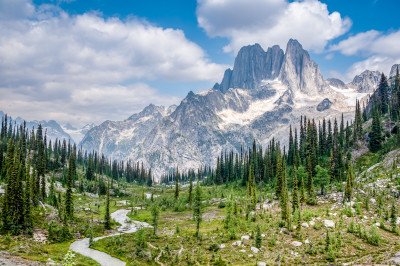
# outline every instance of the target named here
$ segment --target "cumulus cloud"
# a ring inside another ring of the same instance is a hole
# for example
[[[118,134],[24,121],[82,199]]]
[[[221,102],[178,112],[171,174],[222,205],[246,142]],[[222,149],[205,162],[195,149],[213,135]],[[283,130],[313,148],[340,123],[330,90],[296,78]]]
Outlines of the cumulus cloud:
[[[358,33],[330,47],[330,51],[336,51],[348,56],[359,56],[364,57],[364,59],[353,64],[349,69],[347,74],[349,78],[360,73],[366,69],[380,71],[388,74],[392,65],[396,63],[400,63],[400,31],[395,31],[386,33],[373,30],[370,31]]]
[[[79,15],[71,15],[52,5],[34,6],[30,0],[0,0],[0,91],[1,95],[0,104],[7,112],[25,115],[29,118],[35,115],[41,119],[66,117],[77,119],[82,123],[94,120],[98,122],[104,119],[122,118],[152,102],[156,104],[167,104],[176,103],[177,97],[165,97],[155,89],[146,84],[166,81],[173,82],[198,82],[218,80],[226,67],[213,63],[199,46],[187,39],[182,30],[159,27],[137,18],[122,20],[115,18],[105,18],[95,13],[87,13]],[[60,116],[60,108],[64,109]]]
[[[268,47],[278,43],[283,48],[291,37],[300,41],[306,49],[312,50],[318,52],[323,51],[328,42],[347,32],[351,26],[351,22],[349,18],[342,18],[339,12],[329,12],[326,4],[316,0],[295,1],[290,3],[286,0],[257,0],[253,1],[239,0],[198,0],[197,15],[199,25],[211,36],[217,36],[229,38],[229,44],[223,48],[225,52],[237,52],[242,46],[254,43],[259,43],[263,46]]]

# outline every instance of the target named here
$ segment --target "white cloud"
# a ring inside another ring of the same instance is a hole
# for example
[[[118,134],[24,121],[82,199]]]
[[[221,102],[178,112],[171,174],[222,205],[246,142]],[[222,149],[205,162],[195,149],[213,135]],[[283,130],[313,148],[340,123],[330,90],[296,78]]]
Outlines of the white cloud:
[[[14,112],[29,117],[37,115],[39,119],[58,118],[53,109],[64,108],[62,117],[79,118],[83,124],[94,119],[98,122],[104,119],[122,118],[152,102],[156,104],[170,104],[177,101],[177,98],[164,98],[161,93],[145,84],[149,82],[157,83],[168,82],[197,82],[218,80],[226,67],[211,62],[201,47],[187,39],[180,29],[162,28],[136,18],[132,18],[123,21],[117,18],[105,18],[95,13],[88,13],[80,15],[71,15],[52,5],[35,6],[28,0],[0,0],[0,92],[1,96],[0,105],[8,112]],[[30,105],[34,111],[19,112],[30,102],[38,105]]]
[[[359,33],[348,38],[330,47],[330,51],[336,51],[348,56],[355,56],[355,55],[364,57],[365,59],[355,63],[350,67],[347,74],[349,78],[360,73],[366,69],[371,70],[383,71],[384,73],[388,74],[392,65],[400,62],[400,31],[397,31],[385,33],[374,30],[370,30],[370,31]]]
[[[257,42],[266,47],[278,44],[283,48],[291,37],[300,41],[305,48],[318,52],[322,51],[330,40],[332,40],[348,31],[351,25],[350,19],[341,17],[340,13],[328,11],[327,5],[315,0],[296,1],[290,3],[286,0],[256,0],[252,1],[238,0],[198,0],[197,16],[199,25],[211,36],[219,36],[229,38],[229,44],[223,49],[227,52],[237,52],[242,46]]]

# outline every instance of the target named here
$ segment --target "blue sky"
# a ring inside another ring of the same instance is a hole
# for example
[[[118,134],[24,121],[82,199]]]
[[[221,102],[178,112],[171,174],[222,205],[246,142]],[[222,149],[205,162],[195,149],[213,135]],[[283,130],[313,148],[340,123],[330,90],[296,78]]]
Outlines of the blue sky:
[[[235,53],[224,53],[222,49],[228,42],[226,38],[222,37],[209,37],[205,31],[198,24],[196,13],[197,0],[170,0],[167,5],[165,0],[78,0],[40,0],[34,2],[39,5],[45,3],[56,4],[71,14],[81,14],[92,11],[99,12],[105,17],[118,17],[122,19],[126,19],[132,16],[139,17],[164,28],[177,28],[183,30],[187,38],[200,45],[216,63],[232,65]],[[399,10],[399,0],[353,0],[349,1],[329,0],[324,0],[323,3],[327,4],[329,11],[337,11],[344,17],[349,17],[352,22],[352,27],[347,33],[335,39],[330,43],[335,43],[357,33],[372,30],[376,30],[385,32],[398,30],[400,27]],[[331,75],[330,71],[344,72],[351,64],[363,58],[356,56],[341,56],[337,54],[334,60],[325,60],[325,54],[311,52],[312,56],[320,65],[321,69],[327,77]]]
[[[355,75],[366,69],[388,72],[392,64],[400,61],[400,35],[399,4],[397,0],[353,0],[349,1],[329,0],[324,1],[312,0],[297,1],[275,0],[108,0],[0,0],[0,57],[4,59],[0,64],[0,93],[7,96],[0,98],[0,106],[12,115],[32,119],[53,119],[78,125],[93,121],[97,123],[107,119],[123,119],[151,103],[166,105],[177,103],[191,90],[200,91],[208,88],[221,79],[224,69],[232,66],[235,54],[241,46],[258,42],[265,48],[277,43],[284,49],[288,38],[295,38],[299,40],[319,65],[325,78],[338,77],[347,82]],[[32,103],[36,106],[32,112]]]

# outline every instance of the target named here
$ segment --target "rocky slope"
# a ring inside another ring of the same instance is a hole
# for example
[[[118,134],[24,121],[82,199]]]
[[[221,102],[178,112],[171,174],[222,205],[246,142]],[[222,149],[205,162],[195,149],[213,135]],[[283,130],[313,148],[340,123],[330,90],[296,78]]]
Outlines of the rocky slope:
[[[107,121],[89,130],[80,144],[85,149],[98,151],[117,159],[142,161],[151,168],[157,177],[174,167],[184,169],[195,168],[206,165],[214,165],[216,156],[226,149],[239,150],[242,145],[247,147],[254,139],[265,145],[275,136],[278,140],[286,141],[288,124],[298,124],[301,114],[317,119],[339,117],[343,111],[346,119],[351,119],[356,99],[366,98],[376,84],[375,78],[379,73],[363,73],[350,84],[345,84],[339,80],[324,80],[317,65],[297,40],[289,40],[285,52],[278,46],[273,46],[265,51],[257,44],[244,47],[240,50],[235,60],[233,69],[227,69],[220,84],[216,83],[209,91],[196,94],[191,91],[179,105],[168,108],[150,105],[141,112],[123,121]]]

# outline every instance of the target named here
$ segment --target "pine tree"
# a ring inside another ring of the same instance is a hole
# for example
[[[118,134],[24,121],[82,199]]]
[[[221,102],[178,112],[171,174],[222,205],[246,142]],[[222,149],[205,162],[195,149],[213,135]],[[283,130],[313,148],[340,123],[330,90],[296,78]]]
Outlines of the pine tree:
[[[256,228],[255,241],[255,247],[260,248],[261,248],[262,243],[262,239],[260,227],[258,224]]]
[[[302,204],[306,202],[305,182],[306,177],[307,179],[307,174],[304,167],[303,166],[299,166],[299,167],[297,170],[297,174],[298,178],[300,181],[300,203]]]
[[[378,103],[379,101],[380,111],[384,116],[388,111],[389,105],[389,97],[388,95],[389,91],[389,87],[388,82],[386,76],[382,73],[380,82],[377,90],[378,92],[379,98]]]
[[[189,185],[188,198],[188,202],[190,207],[192,206],[193,196],[192,197],[193,192],[192,194],[193,190],[193,174],[189,174]]]
[[[104,227],[106,230],[110,230],[111,229],[111,225],[110,208],[110,187],[109,183],[107,187],[106,200],[105,216],[105,220]]]
[[[193,208],[193,219],[195,220],[196,226],[196,231],[195,235],[197,239],[200,239],[200,224],[202,220],[202,208],[201,204],[202,199],[201,192],[200,182],[198,181],[196,186],[195,193]]]
[[[179,176],[179,172],[177,168],[175,176],[175,192],[174,197],[175,195],[175,199],[176,201],[179,197],[179,180],[178,182]]]
[[[280,200],[283,187],[283,179],[284,173],[282,156],[280,154],[277,156],[276,175],[276,195],[279,200]]]
[[[159,212],[160,212],[159,208],[157,204],[153,204],[151,210],[152,218],[153,234],[156,235],[157,235],[158,224],[159,220]]]
[[[74,154],[71,154],[69,158],[69,165],[67,179],[67,186],[65,200],[65,216],[66,220],[72,220],[74,215],[73,204],[72,191],[73,181],[75,173],[75,158]]]
[[[256,188],[254,172],[252,163],[250,163],[248,178],[247,185],[248,196],[250,201],[251,207],[254,211],[255,210],[257,201],[256,196]]]
[[[298,210],[299,210],[299,204],[300,206],[299,200],[300,202],[299,196],[298,185],[297,170],[295,167],[293,170],[293,184],[292,201],[292,213],[293,213]]]
[[[345,191],[344,196],[344,200],[348,202],[350,202],[352,197],[353,191],[354,175],[354,171],[353,166],[351,162],[351,160],[348,161],[347,171],[347,175]]]
[[[395,201],[392,202],[390,217],[391,226],[392,232],[397,232],[397,210]]]
[[[374,107],[373,113],[371,131],[369,134],[369,148],[371,152],[375,152],[379,151],[382,147],[383,140],[382,131],[382,127],[379,112]]]
[[[282,168],[283,172],[281,184],[281,188],[282,190],[280,196],[281,216],[282,220],[285,224],[288,229],[291,230],[291,224],[289,202],[288,188],[286,170],[286,165],[284,160],[283,163]]]
[[[316,169],[317,175],[316,173],[316,178],[320,185],[321,191],[321,195],[325,195],[325,192],[326,186],[329,180],[329,174],[327,169],[322,167],[319,165],[317,165]]]
[[[30,169],[30,165],[29,160],[26,167],[26,172],[25,177],[26,181],[25,182],[24,205],[24,208],[25,230],[27,234],[32,235],[33,231],[33,224],[31,210],[32,201],[31,200],[32,196],[31,195],[31,182]]]

